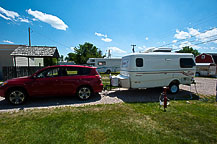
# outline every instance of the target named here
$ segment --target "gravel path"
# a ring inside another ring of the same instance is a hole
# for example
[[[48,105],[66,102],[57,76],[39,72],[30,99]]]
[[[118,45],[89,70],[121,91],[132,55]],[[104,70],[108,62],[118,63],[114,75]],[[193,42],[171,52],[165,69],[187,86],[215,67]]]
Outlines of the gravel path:
[[[31,98],[25,105],[19,106],[12,106],[7,103],[3,97],[0,97],[0,112],[16,111],[28,109],[31,109],[38,108],[36,109],[47,108],[59,107],[70,106],[76,107],[81,106],[91,105],[102,104],[110,104],[126,102],[155,102],[159,101],[159,97],[162,91],[162,89],[149,89],[135,90],[131,90],[120,88],[122,89],[116,89],[112,91],[105,91],[101,93],[98,95],[96,95],[89,100],[85,101],[81,101],[79,100],[75,97],[53,97],[35,98]],[[216,85],[217,79],[205,78],[196,78],[196,85],[198,93],[205,95],[216,95]],[[181,85],[180,87],[180,91],[178,94],[174,95],[169,95],[167,96],[171,99],[177,98],[175,99],[186,97],[184,98],[188,98],[190,94],[189,89],[190,91],[190,87]],[[195,87],[191,85],[191,90],[196,93]],[[193,97],[196,98],[198,97]]]
[[[196,87],[197,91],[199,94],[208,95],[216,95],[216,87],[217,79],[211,78],[195,78],[196,83]],[[189,87],[187,86],[181,85],[180,88],[186,90],[190,91],[189,90]],[[191,87],[192,92],[195,92],[196,93],[195,87],[193,84]]]

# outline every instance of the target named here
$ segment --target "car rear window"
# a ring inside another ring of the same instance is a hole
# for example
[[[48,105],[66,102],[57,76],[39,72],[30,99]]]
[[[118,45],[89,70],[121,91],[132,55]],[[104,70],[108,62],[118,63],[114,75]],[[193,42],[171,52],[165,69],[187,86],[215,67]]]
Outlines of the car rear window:
[[[90,68],[86,68],[74,67],[67,67],[65,71],[67,72],[65,72],[67,76],[82,75],[89,75],[91,70]]]

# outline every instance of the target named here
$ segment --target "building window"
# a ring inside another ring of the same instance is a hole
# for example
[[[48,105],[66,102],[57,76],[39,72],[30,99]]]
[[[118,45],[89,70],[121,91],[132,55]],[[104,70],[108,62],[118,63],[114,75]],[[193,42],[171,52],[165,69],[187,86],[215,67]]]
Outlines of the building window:
[[[201,59],[205,59],[205,55],[203,55],[202,54]]]
[[[143,59],[141,58],[136,58],[136,66],[139,67],[143,67]]]
[[[106,65],[106,62],[104,61],[99,61],[98,64],[100,66]]]
[[[183,68],[192,68],[193,66],[197,66],[196,65],[193,59],[191,58],[181,58],[180,61],[180,67]]]

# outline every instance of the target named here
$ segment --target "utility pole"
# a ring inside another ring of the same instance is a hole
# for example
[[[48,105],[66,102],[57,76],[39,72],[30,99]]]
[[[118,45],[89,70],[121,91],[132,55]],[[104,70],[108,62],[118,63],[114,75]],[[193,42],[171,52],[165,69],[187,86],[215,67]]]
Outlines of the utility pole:
[[[131,45],[132,47],[133,54],[135,51],[134,47],[137,45],[133,44]]]
[[[28,28],[29,36],[29,47],[31,47],[31,43],[30,34],[30,27]]]
[[[31,44],[30,33],[30,27],[28,28],[29,36],[29,48],[31,48]],[[28,76],[30,73],[30,69],[29,56],[27,56],[28,60]]]
[[[108,58],[111,58],[111,53],[109,48],[108,53]]]

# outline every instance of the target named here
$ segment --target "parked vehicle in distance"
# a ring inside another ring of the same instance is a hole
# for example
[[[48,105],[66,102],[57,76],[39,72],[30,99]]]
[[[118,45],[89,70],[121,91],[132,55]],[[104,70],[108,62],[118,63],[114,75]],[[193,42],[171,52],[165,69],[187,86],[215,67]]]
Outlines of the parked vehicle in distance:
[[[73,65],[58,65],[56,66],[52,66],[44,68],[38,71],[31,76],[16,78],[3,82],[0,87],[0,96],[5,97],[7,101],[11,103],[16,105],[24,103],[28,97],[47,96],[51,96],[68,95],[70,96],[76,94],[79,99],[85,100],[91,97],[94,93],[101,92],[103,88],[103,85],[100,76],[94,67],[83,66]]]
[[[216,64],[210,63],[196,63],[196,76],[216,76]]]
[[[127,55],[122,58],[120,75],[116,76],[112,76],[111,81],[113,86],[119,86],[125,88],[148,88],[161,87],[168,86],[171,93],[177,93],[179,90],[179,84],[184,84],[188,85],[193,83],[195,74],[196,68],[195,62],[193,54],[180,53],[164,52],[149,52],[145,53],[135,53]]]
[[[89,58],[87,62],[87,64],[93,66],[97,67],[97,71],[99,72],[108,73],[108,74],[112,72],[120,72],[120,70],[121,58]]]

